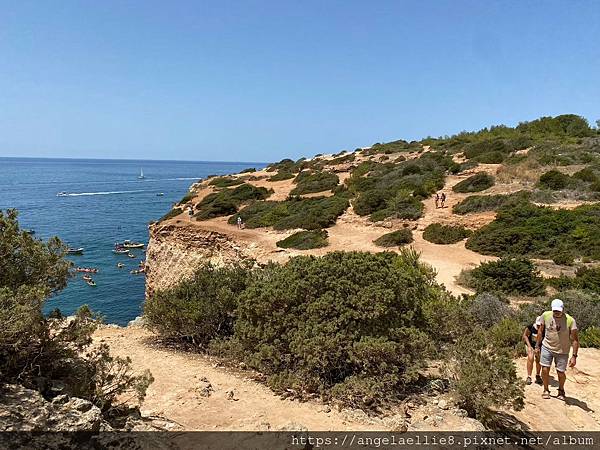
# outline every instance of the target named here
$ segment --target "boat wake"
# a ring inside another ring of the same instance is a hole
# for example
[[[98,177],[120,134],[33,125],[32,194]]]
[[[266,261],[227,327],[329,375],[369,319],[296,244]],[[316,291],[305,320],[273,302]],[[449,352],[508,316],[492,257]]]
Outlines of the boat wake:
[[[132,193],[151,192],[148,190],[130,190],[126,191],[112,191],[94,192],[72,193],[67,193],[59,195],[61,196],[67,196],[65,197],[74,196],[87,196],[104,195],[125,194]]]

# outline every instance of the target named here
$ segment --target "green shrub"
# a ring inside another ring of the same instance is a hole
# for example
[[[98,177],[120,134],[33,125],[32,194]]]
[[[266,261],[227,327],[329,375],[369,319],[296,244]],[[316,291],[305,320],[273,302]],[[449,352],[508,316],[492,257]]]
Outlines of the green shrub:
[[[509,255],[519,255],[536,258],[551,259],[567,251],[573,256],[581,256],[596,260],[600,260],[600,242],[597,238],[600,233],[600,204],[583,205],[571,210],[540,207],[524,202],[519,202],[499,209],[495,220],[489,224],[475,231],[469,238],[466,244],[467,248],[483,254],[489,254],[498,256]]]
[[[256,187],[250,184],[245,183],[232,189],[224,189],[218,192],[207,195],[197,206],[197,213],[193,216],[198,220],[204,220],[216,217],[225,216],[235,214],[242,203],[252,200],[261,200],[266,198],[274,191],[261,187]]]
[[[476,162],[484,164],[499,164],[503,163],[507,156],[506,154],[498,151],[483,153],[474,158]]]
[[[499,322],[512,316],[512,311],[506,302],[502,301],[498,296],[490,293],[484,292],[473,297],[473,299],[468,308],[468,312],[474,323],[485,329],[490,328]]]
[[[303,250],[325,247],[329,244],[327,239],[328,233],[324,230],[313,230],[311,231],[301,231],[293,234],[284,239],[277,242],[276,245],[282,248],[293,248]]]
[[[593,348],[600,348],[600,327],[592,326],[580,333],[579,334],[579,342],[582,347]]]
[[[569,186],[570,182],[570,177],[563,173],[556,170],[551,170],[541,175],[538,184],[541,188],[545,188],[553,190],[560,190],[565,189]]]
[[[339,182],[338,176],[329,172],[317,172],[303,171],[297,175],[294,181],[297,185],[290,193],[290,195],[298,195],[319,192],[331,190],[337,186]]]
[[[178,204],[181,205],[187,203],[193,199],[195,195],[193,192],[189,192],[184,195],[184,196],[179,202]]]
[[[239,185],[243,183],[243,180],[239,178],[231,177],[217,177],[212,179],[209,183],[210,186],[214,186],[218,188],[222,188]]]
[[[246,287],[251,272],[247,264],[236,264],[223,267],[218,267],[209,263],[199,267],[191,278],[169,289],[156,291],[144,304],[144,317],[148,327],[160,335],[162,339],[187,343],[197,347],[204,347],[213,339],[232,336],[238,298]]]
[[[575,289],[590,290],[600,294],[600,267],[588,267],[582,266],[576,270],[574,278],[563,275],[559,277],[548,279],[547,283],[559,289]]]
[[[172,218],[177,216],[183,212],[183,209],[178,207],[174,207],[174,208],[169,211],[169,212],[159,219],[159,222],[161,222]]]
[[[249,168],[247,168],[241,171],[240,173],[253,173],[257,171],[257,169],[253,167]]]
[[[582,181],[591,183],[598,182],[600,178],[598,176],[594,170],[591,168],[587,167],[585,168],[580,170],[572,175],[573,178],[578,179]]]
[[[133,373],[129,359],[110,356],[108,347],[105,343],[91,349],[92,335],[98,324],[97,317],[84,305],[68,321],[58,310],[54,310],[51,318],[44,317],[42,310],[46,299],[66,286],[70,264],[64,257],[66,248],[57,237],[45,242],[35,239],[19,228],[16,210],[9,210],[5,213],[0,210],[0,324],[0,385],[6,383],[17,383],[38,391],[48,399],[61,394],[80,397],[89,400],[105,413],[118,406],[119,400],[125,394],[132,394],[141,401],[152,378],[149,372],[139,375]]]
[[[543,279],[531,261],[521,258],[503,258],[496,261],[483,262],[477,267],[468,271],[467,286],[479,292],[499,292],[507,294],[518,294],[532,296],[543,294],[545,290]]]
[[[240,210],[238,215],[241,216],[247,228],[254,228],[271,226],[279,230],[300,228],[308,230],[322,229],[334,225],[338,217],[348,208],[349,204],[347,197],[341,193],[329,197],[311,198],[306,199],[292,198],[283,202],[266,201],[253,203]],[[235,218],[231,217],[228,222],[235,223]]]
[[[526,191],[519,191],[512,194],[478,195],[467,196],[464,200],[454,205],[452,211],[455,214],[464,215],[469,213],[473,213],[489,211],[494,211],[504,206],[512,205],[532,198],[533,193]]]
[[[423,238],[428,241],[437,244],[450,244],[458,242],[464,239],[470,235],[471,231],[461,226],[444,225],[439,223],[433,223],[426,227],[423,232]]]
[[[276,175],[271,176],[268,180],[272,182],[282,181],[285,180],[290,179],[295,177],[295,175],[290,172],[279,170]]]
[[[489,332],[476,328],[472,333],[459,337],[452,350],[452,356],[449,371],[452,382],[452,389],[460,407],[466,410],[469,415],[480,420],[485,424],[489,424],[494,416],[494,409],[504,407],[520,410],[524,407],[524,396],[523,383],[518,378],[512,354],[509,350],[495,346],[490,340]]]
[[[506,349],[511,352],[514,356],[526,356],[523,354],[522,339],[523,331],[524,327],[517,321],[513,318],[509,317],[505,317],[492,326],[489,330],[489,338],[490,342],[494,347]]]
[[[553,295],[552,298],[560,298],[564,303],[566,312],[575,318],[579,330],[582,331],[593,326],[600,327],[600,295],[594,292],[577,290],[566,290]],[[546,307],[549,311],[550,300],[546,302]]]
[[[424,331],[426,323],[423,313],[423,304],[440,293],[441,288],[435,283],[434,271],[418,262],[418,253],[403,250],[399,255],[385,252],[377,254],[332,252],[320,258],[304,256],[293,258],[284,266],[272,265],[265,268],[263,273],[252,281],[240,298],[234,337],[231,344],[245,353],[245,363],[267,375],[271,386],[277,390],[290,386],[308,394],[317,393],[329,398],[333,397],[348,405],[373,407],[398,398],[408,384],[414,382],[431,348],[431,341]]]
[[[292,159],[286,158],[277,163],[272,164],[267,167],[267,171],[272,172],[274,171],[290,173],[297,173],[302,169],[305,164],[305,158],[302,158],[294,162]]]
[[[413,238],[411,230],[407,228],[403,228],[383,235],[373,241],[377,246],[384,247],[390,247],[401,246],[413,242]]]
[[[453,191],[460,193],[478,192],[489,188],[494,185],[495,180],[494,177],[484,172],[480,172],[460,182],[453,186]]]
[[[370,215],[370,220],[375,222],[390,217],[398,219],[413,220],[420,218],[423,214],[424,207],[423,203],[416,198],[410,195],[409,191],[402,190],[394,197],[386,201],[386,208],[375,211]]]

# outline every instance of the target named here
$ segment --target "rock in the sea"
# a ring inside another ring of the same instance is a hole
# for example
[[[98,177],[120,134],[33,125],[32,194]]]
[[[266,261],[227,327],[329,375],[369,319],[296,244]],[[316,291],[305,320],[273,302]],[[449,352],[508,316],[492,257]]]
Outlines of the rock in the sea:
[[[133,320],[128,322],[128,326],[131,327],[143,327],[145,324],[145,320],[142,316],[138,316]]]

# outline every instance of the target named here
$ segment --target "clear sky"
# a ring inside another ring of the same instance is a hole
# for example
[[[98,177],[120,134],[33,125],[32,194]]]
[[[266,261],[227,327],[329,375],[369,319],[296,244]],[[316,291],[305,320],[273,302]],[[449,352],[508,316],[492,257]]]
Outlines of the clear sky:
[[[460,1],[369,1],[333,0],[216,1],[0,0],[0,156],[93,157],[240,161],[268,161],[326,153],[402,138],[409,140],[454,133],[500,123],[511,125],[544,115],[581,114],[593,123],[600,118],[600,1]]]

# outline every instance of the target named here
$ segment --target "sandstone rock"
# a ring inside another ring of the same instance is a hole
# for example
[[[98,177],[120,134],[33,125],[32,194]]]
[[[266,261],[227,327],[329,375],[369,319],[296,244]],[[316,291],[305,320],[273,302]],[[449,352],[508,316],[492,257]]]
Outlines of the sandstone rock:
[[[442,399],[438,401],[438,406],[440,409],[447,410],[449,408],[448,403],[446,400]]]
[[[104,422],[99,408],[95,406],[89,401],[77,398],[69,398],[64,395],[55,398],[53,402],[47,401],[36,391],[17,385],[6,385],[0,394],[0,431],[87,431],[92,432],[99,431]]]
[[[142,316],[138,316],[133,320],[128,322],[128,326],[131,327],[143,327],[145,324],[145,320]]]

